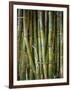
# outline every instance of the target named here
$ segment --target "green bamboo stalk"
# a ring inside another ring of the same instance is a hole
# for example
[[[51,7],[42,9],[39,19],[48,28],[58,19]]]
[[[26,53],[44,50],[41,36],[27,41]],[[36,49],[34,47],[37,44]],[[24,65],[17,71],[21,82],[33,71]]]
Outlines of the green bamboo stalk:
[[[53,27],[54,25],[54,34],[53,35],[54,39],[53,43],[54,41],[54,74],[53,78],[57,78],[57,12],[54,12],[53,18],[54,16],[54,20],[53,23],[54,21]]]
[[[64,77],[63,76],[63,12],[60,12],[59,17],[60,15],[60,78]]]
[[[19,71],[20,66],[19,61],[20,63],[19,58],[20,58],[19,55],[20,54],[19,50],[20,46],[19,47],[20,37],[20,29],[19,31],[20,25],[20,19],[17,18],[17,76],[18,74],[17,78],[19,81],[20,77],[20,74],[19,76],[20,69]],[[17,13],[17,17],[20,16],[20,10],[18,8]]]
[[[34,38],[34,43],[32,47],[33,47],[34,51],[34,57],[36,70],[35,77],[37,79],[39,79],[39,70],[38,57],[38,50],[37,52],[38,48],[38,45],[37,47],[38,42],[37,44],[38,40],[36,28],[36,11],[33,11],[33,28],[34,34],[33,32]]]
[[[24,56],[23,60],[24,64],[23,65],[23,71],[24,69],[23,77],[25,74],[25,78],[24,76],[25,80],[27,80],[29,79],[28,68],[29,70],[29,60],[27,52],[26,48],[27,50],[24,38],[24,30],[23,31],[23,56]],[[29,24],[28,25],[29,21],[28,13],[29,14],[27,9],[26,13],[27,11],[27,18],[28,20],[27,27]],[[23,20],[23,30],[24,28],[24,23],[25,23],[24,19],[25,19],[24,14],[23,17],[22,16]],[[23,15],[24,13],[24,9],[23,11]],[[27,38],[28,40],[28,35]],[[28,31],[28,30],[27,29],[27,31]]]
[[[29,39],[30,40],[28,40],[30,44],[31,51],[32,51],[32,47],[33,39],[33,32],[32,34],[33,30],[33,24],[32,19],[33,21],[32,15],[33,17],[33,11],[31,9],[29,12],[29,16],[27,18],[29,17],[29,37],[28,35]]]
[[[48,51],[48,30],[49,32],[48,28],[49,30],[48,26],[48,22],[49,20],[48,15],[48,11],[45,11],[45,58],[47,71],[47,79],[48,77],[48,72],[49,74],[48,69],[48,58],[49,60],[48,56],[49,58]]]
[[[48,44],[49,56],[49,71],[48,76],[49,78],[53,78],[53,63],[52,65],[53,61],[53,49],[52,36],[52,29],[53,31],[52,22],[52,13],[53,12],[49,11],[49,31],[48,40]]]
[[[22,51],[23,47],[23,34],[22,30],[23,28],[22,23],[23,25],[23,20],[21,18],[17,18],[18,21],[16,22],[18,22],[17,27],[18,32],[17,30],[18,34],[17,32],[17,55],[18,65],[17,63],[18,67],[17,65],[19,71],[18,75],[19,73],[19,79],[22,80],[23,78],[22,74],[23,76],[23,68],[22,70],[23,66],[23,54],[22,56],[23,50]],[[17,17],[21,17],[23,15],[23,11],[19,9],[18,9],[17,13]]]
[[[43,67],[44,79],[47,79],[47,72],[45,59],[45,41],[43,29],[42,16],[42,12],[41,11],[39,12],[40,18],[40,32],[41,40],[41,44],[42,56]]]
[[[60,31],[60,23],[59,12],[57,12],[57,77],[60,77],[60,73],[59,75],[60,71],[60,35],[59,37]]]
[[[53,78],[56,78],[56,53],[57,55],[56,46],[56,36],[57,28],[56,30],[57,23],[56,25],[56,20],[57,16],[56,18],[56,12],[54,11],[55,12],[51,12],[53,13],[52,18],[53,18],[52,23],[53,23],[52,26],[53,30],[52,31],[52,40],[53,52],[53,58],[52,62],[53,60],[53,66],[52,64],[53,70]]]
[[[41,44],[41,39],[40,26],[40,11],[38,11],[38,43],[39,51],[38,49],[39,55],[39,60],[40,72],[40,79],[44,78],[43,77],[43,73],[42,64],[41,65],[42,61],[42,56],[41,51],[42,53]]]
[[[48,45],[48,41],[49,37],[48,39],[49,35],[49,11],[45,11],[45,55],[47,66],[47,78],[50,78],[48,77],[49,75],[49,50]]]
[[[27,20],[29,20],[27,22],[29,23],[28,34],[28,43],[29,43],[32,56],[32,61],[33,59],[32,46],[33,38],[33,32],[32,25],[33,27],[32,18],[32,11],[30,10],[31,11],[28,10]],[[29,78],[30,80],[33,79],[33,72],[31,66],[29,69]],[[29,63],[30,63],[30,62],[29,61]]]
[[[48,20],[48,12],[47,11],[45,11],[45,51],[46,51],[47,41],[48,41],[48,21],[47,20]],[[46,53],[46,52],[45,53]]]

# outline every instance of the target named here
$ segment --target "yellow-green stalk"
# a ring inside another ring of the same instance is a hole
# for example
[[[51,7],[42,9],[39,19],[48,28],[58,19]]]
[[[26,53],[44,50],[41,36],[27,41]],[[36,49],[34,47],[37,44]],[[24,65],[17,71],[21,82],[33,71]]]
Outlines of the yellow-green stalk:
[[[43,67],[44,79],[47,79],[47,71],[45,59],[45,39],[43,29],[42,14],[41,10],[39,13],[39,18],[40,22],[39,20],[40,26],[40,31],[41,43],[42,56],[42,62],[41,62],[43,65]]]

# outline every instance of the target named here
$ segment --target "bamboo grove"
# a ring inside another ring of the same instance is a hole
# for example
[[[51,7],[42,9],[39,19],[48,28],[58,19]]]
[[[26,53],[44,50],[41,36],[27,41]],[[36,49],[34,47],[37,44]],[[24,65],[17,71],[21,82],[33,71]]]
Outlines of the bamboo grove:
[[[17,80],[32,80],[43,79],[47,79],[62,78],[63,76],[63,12],[61,11],[50,11],[34,10],[29,10],[17,9]]]

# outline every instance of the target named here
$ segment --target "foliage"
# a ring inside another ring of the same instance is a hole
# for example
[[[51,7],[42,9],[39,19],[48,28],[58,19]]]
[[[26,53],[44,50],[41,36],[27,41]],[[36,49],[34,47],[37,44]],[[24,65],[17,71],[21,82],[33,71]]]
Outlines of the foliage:
[[[17,12],[17,79],[20,80],[28,80],[45,79],[58,78],[62,78],[63,76],[63,12],[59,11],[46,11],[32,10],[28,10],[18,9]]]

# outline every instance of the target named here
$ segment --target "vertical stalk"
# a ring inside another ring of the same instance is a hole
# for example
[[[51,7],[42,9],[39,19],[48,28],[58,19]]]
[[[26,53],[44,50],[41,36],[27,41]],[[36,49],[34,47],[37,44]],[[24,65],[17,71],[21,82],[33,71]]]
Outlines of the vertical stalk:
[[[52,24],[52,30],[53,28],[52,33],[52,44],[53,50],[53,54],[52,58],[53,58],[52,62],[53,72],[53,78],[56,78],[56,55],[55,57],[56,53],[57,53],[55,47],[56,49],[56,29],[57,31],[56,26],[58,24],[55,23],[56,21],[55,22],[56,18],[56,12],[52,12],[52,19],[53,17]]]
[[[60,77],[59,72],[60,74],[60,34],[59,36],[60,32],[60,23],[59,12],[57,12],[57,77],[59,78]]]
[[[57,78],[57,12],[54,12],[54,28],[55,32],[54,37],[54,63],[55,61],[54,68],[54,78]]]
[[[49,25],[48,27],[49,20],[48,15],[48,11],[45,11],[45,59],[46,63],[47,75],[47,79],[48,77],[48,72],[49,74],[48,69],[48,61],[49,57],[48,52],[48,37]]]
[[[45,11],[45,55],[47,66],[47,78],[50,78],[48,77],[49,75],[49,50],[48,45],[48,41],[49,37],[48,39],[49,35],[49,11]]]
[[[33,11],[33,28],[34,34],[33,32],[34,38],[34,43],[32,47],[33,47],[34,51],[34,57],[35,63],[36,71],[35,75],[36,79],[39,79],[39,70],[38,57],[38,50],[37,52],[38,48],[37,44],[39,44],[37,42],[38,40],[36,26],[37,28],[36,23],[36,11]]]
[[[41,39],[40,26],[40,11],[38,11],[38,41],[39,53],[39,59],[40,71],[40,76],[41,80],[43,77],[43,73],[42,64],[41,65],[42,61],[42,56],[41,51],[42,53],[41,44]]]
[[[17,63],[18,67],[17,65],[18,69],[18,80],[22,80],[23,78],[23,54],[22,56],[23,50],[23,19],[21,18],[23,15],[23,10],[18,9],[17,12],[17,46],[18,44],[17,49],[17,55],[18,65]]]
[[[28,9],[29,13],[29,16],[28,15],[27,18],[29,17],[29,23],[28,35],[29,41],[28,39],[30,46],[32,52],[32,50],[33,38],[33,11],[31,10],[29,11]]]
[[[43,29],[42,17],[42,13],[41,10],[39,14],[40,16],[40,32],[41,40],[41,44],[42,56],[43,67],[44,79],[47,79],[47,72],[45,59],[45,47],[44,49],[45,45],[45,41]]]
[[[53,78],[53,63],[52,65],[53,61],[53,48],[52,35],[52,30],[53,30],[52,26],[52,22],[53,18],[52,17],[52,13],[53,12],[49,11],[49,31],[48,40],[48,44],[49,56],[49,73],[48,77],[51,78]]]
[[[28,40],[30,47],[30,49],[32,53],[32,58],[34,64],[33,52],[32,50],[33,38],[33,27],[32,29],[33,25],[33,21],[32,23],[33,18],[32,17],[33,11],[31,9],[29,12],[29,16],[27,18],[29,17],[29,22],[28,35]],[[30,80],[33,79],[33,73],[31,69],[31,66],[29,70],[30,71],[29,76]]]
[[[63,75],[63,12],[60,12],[60,76],[62,79]]]

